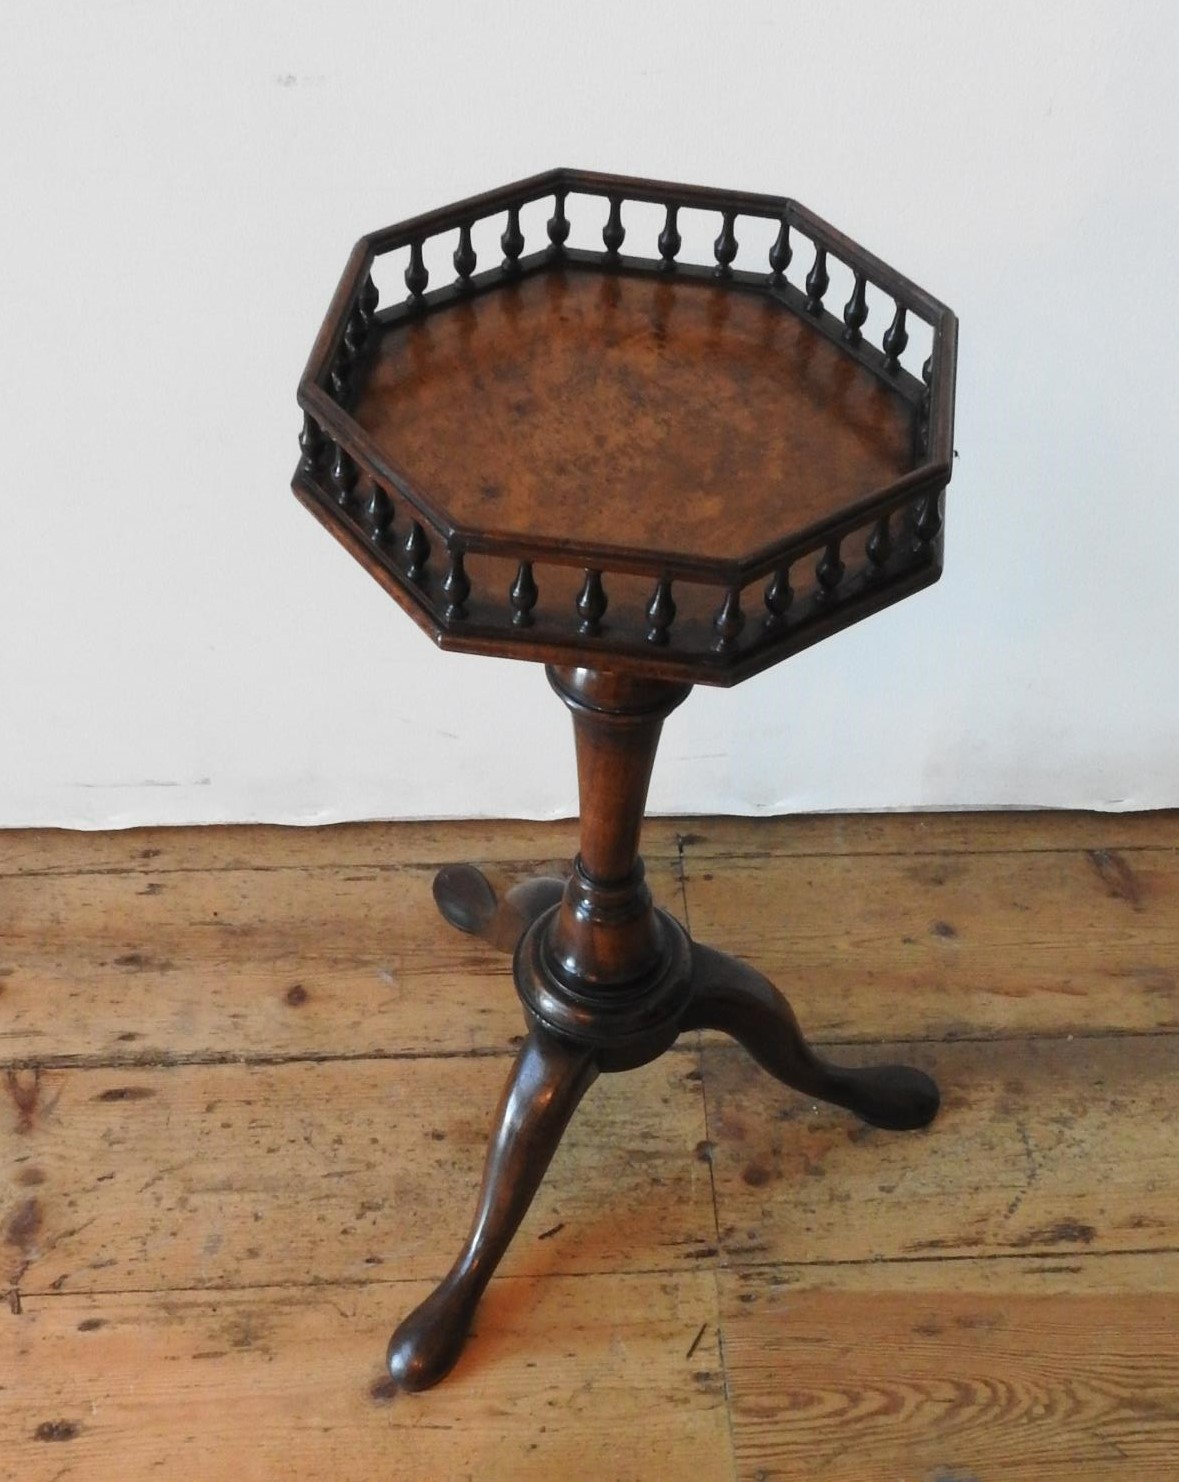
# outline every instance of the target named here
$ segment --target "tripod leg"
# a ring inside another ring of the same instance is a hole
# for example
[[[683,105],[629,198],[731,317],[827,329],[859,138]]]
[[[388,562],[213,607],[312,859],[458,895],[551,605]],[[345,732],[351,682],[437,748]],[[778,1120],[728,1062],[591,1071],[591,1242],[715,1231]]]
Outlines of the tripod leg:
[[[398,1326],[390,1341],[387,1358],[390,1376],[405,1390],[422,1390],[440,1381],[458,1361],[477,1303],[529,1207],[575,1108],[597,1075],[593,1051],[568,1044],[534,1026],[521,1048],[497,1111],[474,1220],[465,1245],[450,1272],[430,1296]]]
[[[480,937],[498,950],[511,954],[521,936],[534,919],[559,902],[565,887],[564,879],[543,876],[523,881],[509,889],[502,901],[481,870],[469,863],[444,866],[436,875],[433,886],[434,898],[443,917],[458,930]]]
[[[939,1108],[939,1092],[931,1078],[916,1068],[901,1065],[843,1068],[824,1060],[809,1046],[785,997],[762,974],[724,953],[693,944],[692,998],[682,1028],[715,1028],[732,1035],[775,1078],[809,1096],[845,1107],[872,1125],[893,1130],[909,1130],[928,1125]]]

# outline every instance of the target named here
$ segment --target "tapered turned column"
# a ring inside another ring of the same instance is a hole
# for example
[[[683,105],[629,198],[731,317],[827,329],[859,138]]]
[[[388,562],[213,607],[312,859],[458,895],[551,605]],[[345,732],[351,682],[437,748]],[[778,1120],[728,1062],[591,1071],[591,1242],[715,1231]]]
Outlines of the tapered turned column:
[[[602,1070],[622,1070],[653,1059],[673,1042],[691,987],[690,943],[680,923],[654,907],[638,851],[647,792],[663,720],[687,696],[691,686],[583,668],[548,668],[548,679],[573,714],[580,795],[580,847],[558,908],[534,921],[517,945],[514,974],[518,993],[533,1019],[558,1036],[596,1048]]]
[[[560,909],[548,935],[548,963],[565,982],[591,993],[621,991],[657,970],[666,952],[665,934],[646,885],[639,846],[648,788],[664,717],[685,699],[691,687],[580,668],[548,669],[550,683],[573,712],[580,801],[580,846]]]

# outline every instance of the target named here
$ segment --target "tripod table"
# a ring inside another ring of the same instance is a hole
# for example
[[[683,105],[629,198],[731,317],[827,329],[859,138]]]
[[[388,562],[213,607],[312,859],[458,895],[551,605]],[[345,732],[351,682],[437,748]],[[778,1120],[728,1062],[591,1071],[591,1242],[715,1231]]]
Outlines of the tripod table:
[[[471,1232],[448,1276],[394,1332],[387,1355],[392,1378],[409,1390],[436,1384],[457,1361],[476,1305],[526,1211],[579,1100],[600,1072],[621,1072],[657,1058],[681,1033],[706,1026],[733,1034],[772,1076],[886,1129],[925,1126],[939,1107],[935,1083],[910,1066],[840,1069],[809,1048],[783,995],[753,968],[697,942],[650,898],[638,849],[646,796],[662,723],[698,683],[728,687],[939,579],[944,495],[951,471],[957,320],[945,306],[791,199],[558,169],[364,236],[352,252],[298,390],[304,418],[294,492],[441,648],[539,661],[573,718],[580,794],[580,848],[568,879],[536,878],[498,897],[475,866],[455,864],[437,874],[434,896],[447,921],[514,955],[514,977],[528,1029],[497,1111]],[[407,293],[381,304],[389,268],[402,272]],[[740,262],[742,238],[765,240],[760,261]],[[684,248],[708,224],[706,253]]]

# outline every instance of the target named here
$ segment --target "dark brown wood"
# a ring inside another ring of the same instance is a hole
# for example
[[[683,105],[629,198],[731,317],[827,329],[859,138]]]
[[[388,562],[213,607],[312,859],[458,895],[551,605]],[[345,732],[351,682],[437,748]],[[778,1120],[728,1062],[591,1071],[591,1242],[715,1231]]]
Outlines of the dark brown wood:
[[[374,539],[382,541],[388,534],[391,517],[390,503],[387,496],[378,484],[370,480],[368,488],[368,497],[364,507],[364,519]]]
[[[726,594],[720,609],[714,621],[715,636],[713,642],[713,649],[721,653],[730,651],[735,644],[745,625],[745,618],[740,605],[741,596],[739,588],[731,588]]]
[[[898,303],[893,320],[883,337],[882,346],[885,352],[885,368],[891,374],[896,374],[900,367],[900,357],[908,343],[908,335],[906,327],[906,310],[903,304]]]
[[[513,955],[513,975],[529,1030],[497,1115],[474,1222],[454,1268],[391,1338],[388,1367],[398,1386],[420,1390],[438,1381],[457,1360],[478,1300],[527,1209],[578,1100],[599,1072],[620,1072],[656,1059],[685,1029],[714,1028],[733,1034],[780,1081],[890,1129],[923,1127],[938,1111],[937,1089],[925,1074],[900,1065],[846,1071],[809,1048],[784,997],[754,969],[690,940],[684,926],[652,903],[639,850],[647,791],[663,722],[697,682],[730,685],[938,580],[942,566],[943,497],[951,469],[957,320],[943,304],[790,199],[558,169],[374,233],[354,248],[298,389],[304,418],[294,492],[443,648],[540,660],[574,720],[580,799],[580,846],[567,880],[535,879],[499,897],[474,865],[449,865],[436,876],[434,898],[449,923]],[[709,262],[684,261],[680,210],[715,212],[719,224]],[[759,269],[735,267],[746,217],[777,223],[776,239]],[[406,300],[379,307],[371,269],[379,255],[403,253]],[[571,218],[590,202],[607,205],[600,250],[570,248]],[[502,214],[502,261],[479,272],[473,228]],[[452,232],[454,280],[431,287],[424,244]],[[664,208],[657,238],[636,242],[630,201]],[[926,325],[933,347],[919,374],[907,360],[910,320]],[[852,295],[837,314],[825,302],[836,264],[852,274]],[[869,288],[893,304],[878,344],[868,332]],[[542,239],[526,241],[521,209],[551,201]],[[790,277],[798,241],[812,253],[803,283]]]
[[[750,966],[709,947],[693,945],[692,999],[680,1029],[716,1029],[732,1035],[776,1079],[811,1097],[847,1108],[870,1125],[892,1130],[915,1130],[933,1121],[939,1106],[939,1093],[933,1080],[921,1070],[899,1064],[843,1069],[817,1055],[806,1042],[787,1000],[768,980]]]
[[[449,621],[456,621],[465,618],[467,614],[466,600],[470,593],[471,583],[465,572],[463,551],[452,548],[447,572],[442,588],[447,603],[446,616]]]
[[[367,327],[371,328],[379,302],[379,292],[370,274],[365,277],[359,291],[357,300],[362,317]]]
[[[785,279],[785,275],[793,256],[793,250],[790,240],[790,227],[788,218],[783,216],[778,233],[768,258],[772,274],[771,282],[776,287],[781,285]]]
[[[553,252],[560,255],[570,231],[570,224],[565,212],[566,191],[558,187],[554,194],[554,211],[547,223],[547,233]]]
[[[839,541],[833,541],[827,547],[816,569],[816,576],[822,596],[826,599],[832,597],[836,592],[845,574],[845,567],[841,557]]]
[[[412,302],[416,304],[421,302],[429,282],[429,274],[423,260],[422,241],[418,239],[412,243],[410,261],[405,273],[405,280]]]
[[[560,903],[567,885],[563,878],[540,876],[515,884],[501,900],[481,870],[470,864],[447,865],[438,872],[433,883],[434,898],[443,917],[458,930],[479,937],[500,951],[512,954],[524,933],[537,918]]]
[[[806,279],[806,294],[805,307],[807,312],[814,316],[821,315],[823,308],[823,300],[829,285],[829,275],[827,265],[827,249],[821,244],[817,244],[812,267]]]
[[[793,592],[790,584],[788,568],[775,572],[766,586],[764,597],[766,612],[765,622],[767,626],[777,626],[784,620],[793,599]]]
[[[460,229],[459,241],[453,256],[453,260],[458,280],[461,285],[469,287],[471,278],[477,265],[477,257],[472,245],[471,226],[467,221]]]
[[[661,578],[646,610],[648,623],[647,640],[655,645],[664,645],[668,643],[668,630],[674,620],[677,611],[672,591],[672,582],[666,578]]]
[[[608,257],[617,259],[626,236],[621,217],[621,197],[615,196],[610,199],[609,213],[603,232],[603,241]]]
[[[572,711],[577,756],[581,826],[580,846],[560,909],[548,937],[548,962],[556,974],[580,993],[624,989],[632,993],[666,964],[665,934],[645,882],[639,844],[648,786],[664,718],[687,697],[688,687],[584,669],[549,670],[550,683]]]
[[[312,475],[316,472],[324,445],[324,440],[319,428],[309,413],[304,413],[303,426],[299,439],[299,443],[302,453],[299,468],[300,473]]]
[[[877,522],[866,544],[866,554],[872,570],[881,569],[886,563],[892,548],[891,518],[886,515]]]
[[[506,227],[501,236],[501,247],[504,253],[503,268],[504,272],[509,274],[518,270],[519,260],[525,244],[525,240],[520,225],[518,204],[509,207]]]
[[[398,1326],[388,1345],[387,1362],[391,1378],[405,1390],[421,1390],[438,1382],[457,1362],[478,1301],[529,1207],[575,1107],[598,1074],[593,1050],[567,1044],[535,1026],[523,1044],[497,1109],[475,1216],[465,1245],[447,1276],[428,1298]]]
[[[868,316],[866,300],[866,280],[863,273],[856,273],[852,295],[844,309],[843,316],[845,326],[844,337],[850,344],[858,344],[862,337],[862,330]]]
[[[334,450],[330,476],[333,491],[336,502],[346,507],[357,477],[356,469],[351,459],[343,447],[337,443]]]
[[[665,270],[672,270],[675,265],[675,259],[682,245],[682,239],[678,229],[678,206],[672,203],[666,206],[664,226],[658,240],[658,246]]]
[[[416,581],[422,576],[426,560],[429,554],[429,543],[419,522],[412,519],[403,547],[404,571],[406,578]]]
[[[718,277],[726,277],[730,274],[732,264],[737,255],[738,247],[734,226],[735,212],[727,209],[723,214],[721,231],[714,244],[714,254],[716,261],[716,273]]]
[[[456,927],[514,954],[515,982],[531,1029],[497,1116],[472,1232],[451,1271],[432,1295],[396,1329],[389,1347],[390,1376],[402,1387],[419,1390],[440,1381],[457,1360],[480,1296],[524,1214],[579,1098],[596,1073],[629,1069],[658,1057],[685,1031],[709,1027],[732,1034],[770,1074],[806,1095],[847,1108],[872,1125],[900,1131],[925,1126],[938,1111],[938,1088],[922,1071],[899,1065],[846,1069],[822,1059],[808,1046],[785,998],[756,970],[711,948],[691,943],[679,923],[653,906],[639,850],[646,795],[663,721],[687,696],[688,686],[575,667],[548,671],[551,684],[573,714],[580,795],[580,847],[567,882],[542,878],[516,886],[501,903],[481,871],[469,865],[447,865],[437,875],[433,892],[443,915]]]
[[[531,562],[523,561],[519,566],[510,593],[510,600],[513,611],[512,623],[517,626],[529,626],[533,623],[532,612],[538,599],[538,591],[533,574]]]
[[[577,600],[576,607],[579,619],[579,631],[584,636],[594,636],[600,632],[602,619],[605,615],[608,604],[602,582],[601,572],[597,570],[586,570],[582,588]]]

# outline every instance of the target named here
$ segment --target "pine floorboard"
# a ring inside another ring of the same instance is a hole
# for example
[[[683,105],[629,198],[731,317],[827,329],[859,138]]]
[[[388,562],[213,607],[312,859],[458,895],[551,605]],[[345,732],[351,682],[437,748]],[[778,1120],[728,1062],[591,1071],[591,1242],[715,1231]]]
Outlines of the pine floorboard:
[[[780,982],[814,1041],[851,1064],[901,1057],[933,1071],[944,1091],[941,1116],[921,1134],[884,1134],[776,1085],[721,1036],[690,1035],[652,1067],[599,1081],[584,1102],[478,1316],[475,1334],[451,1380],[423,1396],[392,1394],[380,1367],[387,1332],[449,1264],[468,1220],[491,1111],[522,1028],[506,960],[443,926],[429,899],[433,869],[453,859],[479,860],[501,884],[565,865],[576,844],[572,824],[486,823],[0,833],[0,1299],[0,1473],[31,1482],[115,1478],[469,1478],[740,1479],[749,1482],[1174,1482],[1179,1457],[1179,815],[978,814],[651,820],[644,847],[654,894],[701,939],[738,953]]]

